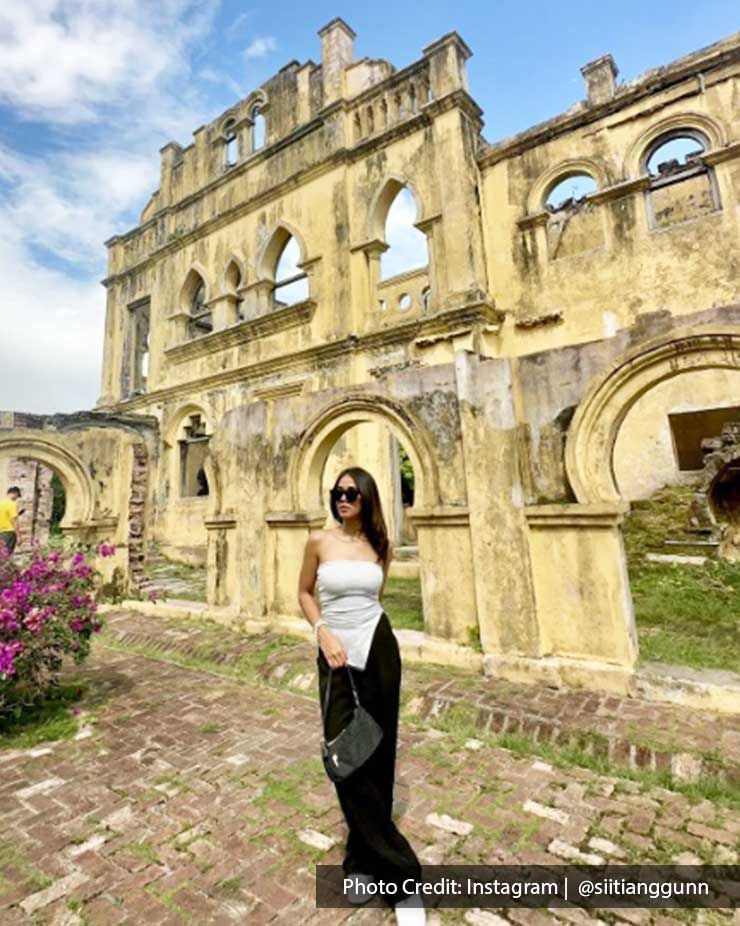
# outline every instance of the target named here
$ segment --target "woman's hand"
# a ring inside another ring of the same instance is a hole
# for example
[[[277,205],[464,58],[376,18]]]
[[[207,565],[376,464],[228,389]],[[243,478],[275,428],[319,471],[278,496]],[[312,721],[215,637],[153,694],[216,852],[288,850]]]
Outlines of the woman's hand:
[[[347,660],[347,654],[343,646],[336,636],[333,634],[327,625],[323,624],[317,631],[319,645],[328,663],[331,668],[339,668],[345,665]]]

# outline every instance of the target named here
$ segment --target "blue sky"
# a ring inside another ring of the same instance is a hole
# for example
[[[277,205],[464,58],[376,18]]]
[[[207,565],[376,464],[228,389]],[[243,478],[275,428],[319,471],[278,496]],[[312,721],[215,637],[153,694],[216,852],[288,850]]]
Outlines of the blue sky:
[[[342,16],[357,33],[356,56],[383,57],[400,68],[418,58],[423,47],[445,33],[456,29],[474,51],[468,65],[470,91],[484,111],[484,137],[494,142],[565,110],[585,95],[579,66],[608,50],[615,56],[620,82],[723,38],[739,28],[738,4],[729,0],[675,0],[669,7],[630,0],[614,3],[575,2],[514,4],[425,2],[355,4],[331,3],[252,5],[231,0],[5,0],[0,6],[0,269],[3,278],[0,408],[44,412],[92,408],[99,394],[105,291],[99,283],[106,271],[105,239],[132,227],[158,181],[159,149],[170,138],[188,145],[192,130],[215,116],[292,59],[320,61],[318,29],[335,16]]]

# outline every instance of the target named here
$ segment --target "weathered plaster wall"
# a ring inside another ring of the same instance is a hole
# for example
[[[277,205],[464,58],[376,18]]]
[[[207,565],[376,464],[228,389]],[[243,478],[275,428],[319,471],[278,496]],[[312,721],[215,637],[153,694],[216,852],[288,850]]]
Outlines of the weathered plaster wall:
[[[617,484],[623,497],[629,500],[647,498],[662,486],[673,484],[686,478],[679,470],[668,414],[676,412],[697,411],[703,409],[736,406],[740,405],[740,369],[734,370],[708,370],[688,371],[673,379],[660,384],[646,393],[630,410],[621,426],[614,448],[614,469]],[[706,433],[705,438],[715,437],[715,433]]]

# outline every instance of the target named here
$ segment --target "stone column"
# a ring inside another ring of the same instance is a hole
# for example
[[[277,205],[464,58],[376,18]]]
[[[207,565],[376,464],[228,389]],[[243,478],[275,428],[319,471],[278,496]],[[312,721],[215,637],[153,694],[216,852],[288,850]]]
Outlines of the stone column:
[[[298,597],[298,581],[302,564],[305,543],[311,531],[323,528],[326,518],[326,512],[320,509],[309,512],[275,511],[267,512],[265,519],[268,529],[269,566],[266,577],[267,586],[266,591],[268,612],[277,615],[300,616]]]
[[[469,644],[471,632],[477,633],[478,621],[472,572],[472,555],[468,508],[450,506],[425,509],[409,508],[406,513],[417,532],[421,576],[425,631],[430,635],[457,643]]]
[[[237,520],[235,516],[230,514],[220,514],[204,519],[207,533],[207,599],[209,604],[218,607],[231,606],[238,607],[238,595],[236,543],[236,532]]]
[[[622,503],[529,506],[525,510],[528,526],[533,581],[543,655],[599,662],[632,668],[637,660],[638,646],[621,525],[628,506]]]

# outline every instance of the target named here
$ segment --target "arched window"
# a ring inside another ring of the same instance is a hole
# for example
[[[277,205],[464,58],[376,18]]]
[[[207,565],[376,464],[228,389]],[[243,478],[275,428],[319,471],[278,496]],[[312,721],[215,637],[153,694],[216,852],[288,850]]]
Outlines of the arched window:
[[[224,127],[225,152],[224,155],[224,166],[228,168],[235,165],[238,160],[238,142],[235,127],[235,120],[229,120]]]
[[[704,163],[702,156],[709,148],[709,141],[701,131],[690,128],[672,130],[655,139],[645,151],[641,160],[642,171],[650,176],[650,184],[646,195],[648,223],[651,228],[662,228],[700,217],[720,209],[719,190],[712,170]]]
[[[597,185],[593,177],[584,173],[578,173],[557,180],[551,187],[545,198],[545,207],[550,211],[557,211],[583,199],[588,195],[596,191]]]
[[[286,241],[279,256],[275,272],[275,282],[273,290],[273,303],[275,307],[290,305],[306,300],[309,296],[308,279],[308,274],[299,267],[301,256],[299,246],[294,236],[290,236]]]
[[[199,412],[189,415],[182,424],[178,443],[180,450],[180,497],[208,496],[209,492],[209,487],[204,465],[210,437],[206,432],[206,424]]]
[[[242,274],[239,266],[235,260],[232,260],[227,267],[225,274],[225,281],[226,289],[236,297],[237,318],[242,321],[244,317],[243,306],[244,301],[239,289],[242,283]]]
[[[191,336],[198,336],[213,331],[213,326],[212,313],[206,302],[206,291],[205,284],[201,278],[195,287],[192,296],[190,305],[191,325]]]
[[[261,104],[257,104],[252,108],[250,116],[252,124],[252,152],[256,151],[264,147],[266,136],[266,127],[265,118],[261,110]]]
[[[697,132],[678,132],[660,138],[650,146],[644,157],[645,170],[653,177],[669,176],[697,165],[696,158],[705,152],[707,145],[703,135]]]
[[[408,187],[400,187],[388,210],[385,223],[385,241],[389,248],[381,257],[381,280],[410,270],[427,266],[429,261],[426,236],[414,226],[417,216],[416,202]]]

